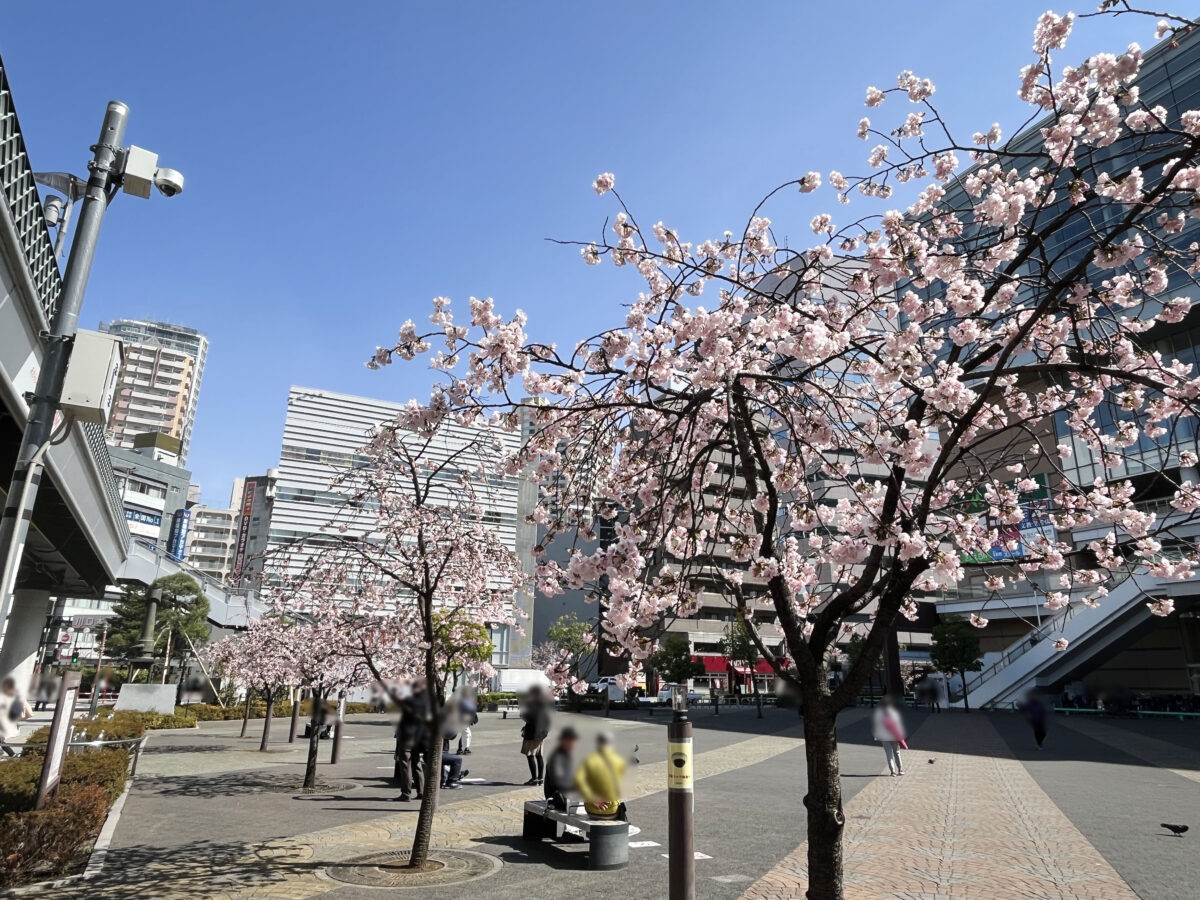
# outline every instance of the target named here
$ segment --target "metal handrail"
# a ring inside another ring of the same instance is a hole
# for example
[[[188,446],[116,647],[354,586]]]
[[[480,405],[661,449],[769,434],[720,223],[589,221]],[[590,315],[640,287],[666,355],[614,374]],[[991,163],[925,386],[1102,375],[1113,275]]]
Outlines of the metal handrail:
[[[1073,605],[1069,603],[1064,608],[1056,612],[1053,617],[1038,624],[1036,628],[1016,645],[1003,651],[1001,658],[988,667],[973,675],[969,680],[964,679],[964,690],[968,693],[976,689],[1026,653],[1043,640],[1048,638],[1056,626],[1073,614]],[[1121,579],[1113,587],[1122,586],[1133,574],[1132,570],[1125,570]]]
[[[89,741],[81,741],[69,740],[66,746],[68,752],[78,748],[93,749],[121,746],[132,749],[129,776],[135,775],[142,751],[149,736],[145,735],[135,738],[104,740],[101,733],[101,738]],[[47,742],[38,741],[30,743],[26,741],[25,748],[47,746]]]

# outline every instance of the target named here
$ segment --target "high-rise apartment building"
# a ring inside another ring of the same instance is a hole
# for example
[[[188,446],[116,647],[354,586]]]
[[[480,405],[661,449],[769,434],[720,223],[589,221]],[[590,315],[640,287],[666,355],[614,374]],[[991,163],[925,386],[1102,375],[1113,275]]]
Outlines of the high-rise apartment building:
[[[234,481],[228,508],[212,507],[200,504],[191,507],[190,528],[188,535],[185,560],[187,564],[221,582],[227,582],[233,569],[240,519],[238,506],[241,499],[245,479],[239,478]]]
[[[367,460],[360,452],[374,428],[394,420],[402,404],[294,386],[289,392],[283,438],[270,522],[268,552],[284,550],[304,542],[310,547],[320,547],[322,527],[328,525],[346,498],[330,486],[341,470]],[[477,487],[484,518],[507,546],[526,558],[530,557],[519,548],[517,523],[521,517],[520,478],[492,475]],[[493,665],[505,667],[528,666],[529,638],[503,625],[493,628]],[[428,449],[432,457],[444,459],[479,438],[480,430],[448,423],[440,430],[438,441]],[[286,563],[275,563],[298,571],[306,554],[301,549]],[[488,435],[517,446],[519,435],[493,431]],[[513,600],[532,618],[532,599],[518,596]]]
[[[208,339],[196,329],[168,323],[125,319],[100,324],[100,329],[120,338],[124,345],[124,360],[115,395],[109,423],[108,440],[114,446],[132,448],[134,435],[150,432],[162,432],[180,441],[180,463],[186,464],[208,348]]]

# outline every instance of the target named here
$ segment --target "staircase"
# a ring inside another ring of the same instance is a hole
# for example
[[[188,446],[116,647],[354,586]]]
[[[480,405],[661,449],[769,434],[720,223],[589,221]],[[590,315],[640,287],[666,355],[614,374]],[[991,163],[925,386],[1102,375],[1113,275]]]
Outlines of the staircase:
[[[997,662],[978,673],[969,673],[966,683],[969,704],[977,708],[1008,708],[1041,681],[1050,682],[1052,672],[1078,663],[1079,658],[1095,656],[1151,616],[1146,606],[1148,596],[1135,578],[1127,578],[1105,597],[1098,608],[1088,608],[1079,603],[1071,603],[1021,641],[1005,651]],[[1068,647],[1062,651],[1056,650],[1053,643],[1060,638],[1068,639]],[[950,705],[963,706],[961,698]]]

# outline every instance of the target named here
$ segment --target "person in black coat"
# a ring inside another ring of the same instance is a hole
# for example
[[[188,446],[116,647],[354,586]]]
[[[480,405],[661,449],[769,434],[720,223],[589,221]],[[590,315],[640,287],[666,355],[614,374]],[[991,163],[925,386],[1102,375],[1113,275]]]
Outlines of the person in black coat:
[[[401,794],[396,800],[409,801],[415,796],[421,796],[423,769],[422,760],[429,719],[429,704],[424,682],[417,679],[413,685],[412,694],[400,703],[401,715],[396,734],[396,741],[394,780],[400,783]]]
[[[561,731],[558,744],[547,762],[543,787],[546,800],[554,808],[565,812],[568,808],[567,794],[572,788],[574,783],[575,767],[573,753],[578,740],[578,734],[573,727],[567,726]]]
[[[524,722],[521,732],[522,741],[521,752],[526,758],[531,776],[525,786],[543,785],[545,765],[543,754],[543,744],[551,729],[550,700],[540,688],[533,688],[530,693],[521,717]]]

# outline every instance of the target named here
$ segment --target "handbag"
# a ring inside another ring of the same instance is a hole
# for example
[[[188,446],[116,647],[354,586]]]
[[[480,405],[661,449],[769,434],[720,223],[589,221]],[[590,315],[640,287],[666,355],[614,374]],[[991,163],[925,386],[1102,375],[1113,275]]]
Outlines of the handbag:
[[[889,716],[884,718],[885,725],[895,742],[903,749],[907,750],[908,746],[899,729],[895,722]]]

